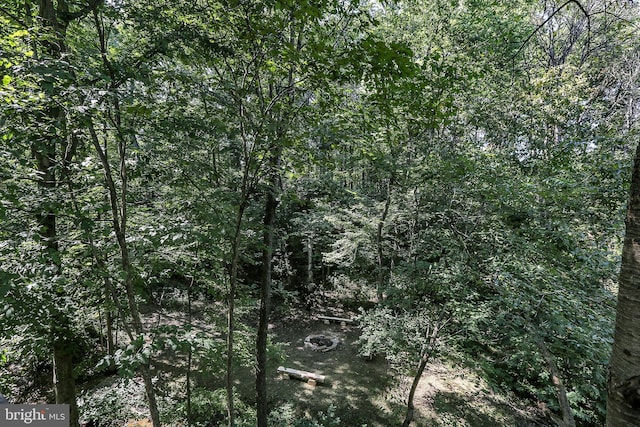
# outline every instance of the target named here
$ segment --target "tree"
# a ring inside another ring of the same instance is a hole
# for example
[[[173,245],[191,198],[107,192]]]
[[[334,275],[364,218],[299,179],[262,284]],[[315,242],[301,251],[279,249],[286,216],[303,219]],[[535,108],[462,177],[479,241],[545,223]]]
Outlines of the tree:
[[[395,265],[386,284],[389,297],[385,305],[414,311],[425,298],[455,306],[456,317],[462,315],[466,338],[457,342],[463,350],[485,355],[487,360],[478,364],[496,384],[507,382],[521,394],[544,398],[554,410],[563,409],[568,423],[573,411],[577,419],[597,423],[604,415],[604,376],[613,302],[607,287],[614,273],[615,221],[620,199],[613,193],[601,194],[625,185],[617,174],[626,169],[625,150],[608,131],[590,133],[587,129],[619,122],[619,114],[601,106],[609,101],[593,94],[605,73],[601,68],[614,50],[600,48],[614,17],[596,7],[591,18],[593,45],[586,56],[581,49],[569,49],[563,65],[549,70],[532,60],[540,54],[538,45],[525,46],[526,57],[513,63],[521,43],[535,27],[529,20],[537,15],[531,4],[510,5],[505,15],[489,12],[504,6],[486,2],[459,3],[443,13],[441,23],[447,29],[434,33],[426,46],[412,46],[415,52],[443,52],[431,65],[433,70],[445,70],[451,60],[457,61],[451,77],[434,86],[450,94],[449,113],[429,131],[419,131],[415,140],[403,137],[404,146],[416,148],[401,155],[403,160],[416,156],[405,170],[413,185],[397,192],[388,221],[387,237]],[[376,220],[365,214],[346,226],[331,258],[352,254],[346,245],[354,243],[359,271],[371,272],[371,249],[351,237]],[[588,20],[578,8],[561,10],[577,20]],[[343,210],[353,217],[363,211],[355,203]],[[403,25],[413,25],[419,14],[402,18]],[[531,326],[541,335],[541,342],[528,332]],[[594,220],[578,223],[575,218],[588,216]],[[628,49],[623,35],[619,49]],[[599,185],[588,177],[603,177]],[[594,68],[579,66],[586,59]],[[529,315],[540,312],[536,322]],[[455,73],[468,72],[461,80]],[[496,344],[501,350],[486,351]],[[612,116],[601,117],[604,110]]]
[[[638,279],[640,275],[640,248],[638,244],[640,240],[640,144],[636,150],[626,217],[626,227],[621,268],[620,270],[614,340],[610,363],[609,377],[607,381],[607,393],[608,391],[606,425],[611,427],[636,426],[640,420],[640,337],[636,331],[640,322],[640,287]]]
[[[0,319],[3,336],[20,335],[20,352],[54,359],[58,399],[73,402],[74,354],[83,329],[100,312],[106,313],[108,362],[115,361],[122,374],[143,376],[154,426],[160,423],[151,373],[162,367],[156,356],[167,342],[187,364],[187,407],[201,391],[217,395],[216,409],[231,427],[254,415],[242,399],[254,400],[245,387],[236,387],[238,368],[254,368],[257,424],[264,427],[274,399],[267,389],[269,323],[272,306],[287,314],[287,303],[297,298],[310,308],[320,299],[335,298],[345,311],[363,306],[363,352],[384,339],[388,360],[409,374],[420,359],[409,397],[405,425],[411,422],[415,390],[436,344],[434,314],[443,309],[457,327],[446,348],[481,371],[492,384],[547,403],[552,411],[562,412],[565,423],[599,424],[604,419],[606,358],[609,352],[614,305],[610,284],[615,281],[622,224],[619,220],[631,144],[637,142],[638,92],[637,5],[608,0],[516,2],[476,1],[185,1],[26,1],[0,3]],[[635,192],[632,188],[623,268],[620,274],[619,337],[614,348],[609,396],[612,417],[634,407],[636,374],[627,353],[636,356],[623,332],[638,318],[626,304],[633,300]],[[167,328],[150,327],[141,303],[158,310],[165,290],[188,298],[187,322]],[[191,311],[202,304],[215,331],[195,332]],[[190,370],[202,363],[219,381],[207,391]],[[110,337],[115,329],[125,328],[125,348]],[[187,423],[194,423],[197,411],[187,410]],[[272,287],[284,298],[271,300]]]
[[[10,129],[18,131],[3,134],[4,141],[30,139],[31,153],[35,161],[35,172],[39,195],[38,207],[33,211],[37,218],[43,276],[38,281],[49,282],[49,318],[45,321],[49,328],[41,331],[51,343],[53,362],[53,383],[57,402],[70,404],[70,422],[72,426],[78,425],[78,413],[75,394],[74,359],[78,341],[73,330],[73,310],[67,310],[70,287],[68,283],[69,276],[64,270],[64,258],[66,251],[62,246],[64,232],[69,234],[69,226],[58,221],[66,208],[62,198],[65,188],[73,189],[72,164],[78,151],[78,140],[73,133],[73,125],[70,121],[67,108],[74,102],[65,93],[75,79],[73,67],[68,61],[68,29],[76,21],[82,19],[102,1],[91,1],[87,3],[44,1],[36,5],[29,1],[23,3],[11,2],[3,6],[1,12],[4,19],[23,37],[30,36],[30,50],[24,58],[17,62],[25,68],[17,67],[15,63],[7,62],[6,67],[13,74],[15,87],[10,85],[11,75],[4,76],[3,83],[11,89],[12,96],[4,101],[8,106]],[[25,121],[42,129],[33,133],[33,137],[26,139],[20,127]],[[34,92],[40,92],[40,102],[32,97]],[[13,152],[19,157],[27,154],[18,149]],[[39,74],[36,85],[29,81]]]

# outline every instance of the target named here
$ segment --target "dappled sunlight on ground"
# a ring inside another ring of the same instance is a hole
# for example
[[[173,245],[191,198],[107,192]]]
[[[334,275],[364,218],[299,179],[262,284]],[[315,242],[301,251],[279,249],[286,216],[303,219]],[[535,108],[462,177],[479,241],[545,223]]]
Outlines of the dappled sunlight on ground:
[[[401,409],[401,405],[382,405],[377,397],[384,393],[390,379],[387,374],[388,367],[384,360],[368,361],[358,355],[355,343],[360,331],[352,326],[343,327],[338,324],[329,325],[313,320],[291,324],[284,324],[272,330],[274,342],[291,342],[286,361],[280,364],[288,367],[324,375],[327,377],[327,384],[312,386],[301,381],[289,379],[282,379],[274,375],[270,384],[273,403],[292,401],[297,407],[312,414],[325,410],[333,404],[344,425],[361,425],[367,422],[369,426],[385,426],[397,423],[398,417],[392,411]],[[325,353],[314,351],[304,346],[304,338],[310,334],[314,334],[337,337],[342,341],[336,349]],[[277,366],[272,370],[275,375]]]
[[[408,393],[412,378],[396,374],[382,358],[369,361],[357,355],[356,342],[360,329],[351,326],[345,327],[335,324],[326,325],[311,319],[304,322],[287,323],[277,326],[272,330],[274,342],[283,342],[291,344],[286,347],[287,359],[279,365],[327,376],[328,384],[312,386],[298,380],[282,379],[275,374],[277,366],[273,366],[273,375],[269,384],[272,403],[290,402],[305,412],[313,414],[327,409],[332,403],[345,426],[358,426],[366,424],[370,427],[399,425],[404,418]],[[531,421],[542,416],[531,408],[523,409],[503,396],[492,393],[486,383],[471,371],[434,361],[426,369],[417,390],[415,400],[416,413],[413,426],[461,426],[480,427],[537,425]],[[341,338],[341,343],[336,350],[325,353],[316,352],[304,347],[304,338],[310,334],[319,334],[335,336]]]
[[[525,410],[521,409],[505,397],[491,392],[487,384],[474,373],[464,368],[454,367],[435,361],[426,368],[416,393],[416,426],[454,426],[485,427],[498,426],[521,426],[534,425],[532,420],[541,416],[532,408]],[[406,378],[404,382],[408,384],[410,380]]]
[[[300,417],[316,417],[319,412],[328,413],[330,407],[342,426],[386,427],[392,425],[400,425],[405,415],[407,398],[412,378],[400,375],[380,356],[371,360],[359,356],[356,343],[360,333],[358,326],[323,323],[311,317],[301,316],[294,320],[280,320],[270,325],[270,340],[281,350],[271,352],[268,364],[268,395],[271,408],[290,407]],[[539,412],[491,391],[488,385],[470,370],[434,361],[425,370],[414,399],[416,409],[413,426],[463,426],[478,427],[543,425],[531,421],[542,417]],[[156,385],[165,405],[174,406],[184,399],[186,360],[185,351],[165,349],[154,357],[153,364]],[[89,400],[119,402],[121,414],[136,419],[146,417],[141,379],[129,382],[111,377],[104,380],[84,396]],[[220,390],[224,388],[223,362],[224,356],[220,353],[215,363],[221,364],[215,370],[203,365],[204,361],[194,359],[192,377],[195,385],[207,390]],[[234,371],[234,383],[242,401],[249,405],[255,405],[255,374],[252,368],[236,364]],[[147,327],[178,326],[186,322],[185,316],[166,310],[156,314],[150,309],[145,316]],[[326,382],[313,385],[301,380],[284,378],[277,373],[280,366],[326,376]],[[191,321],[196,331],[205,334],[215,341],[224,341],[223,333],[209,322],[200,309]],[[339,339],[340,345],[328,352],[316,351],[305,345],[305,338],[311,335],[322,335]],[[85,412],[99,414],[100,407],[85,408]]]

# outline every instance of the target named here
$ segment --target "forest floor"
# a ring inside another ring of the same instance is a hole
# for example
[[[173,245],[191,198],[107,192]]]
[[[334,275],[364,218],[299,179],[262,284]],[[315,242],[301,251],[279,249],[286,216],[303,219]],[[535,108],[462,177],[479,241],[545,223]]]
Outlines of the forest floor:
[[[268,368],[268,387],[271,407],[283,414],[281,420],[290,417],[319,419],[325,416],[334,421],[333,425],[356,427],[382,427],[400,425],[405,416],[406,402],[412,378],[394,372],[382,356],[369,360],[358,355],[357,342],[360,332],[358,326],[323,323],[310,315],[300,312],[295,315],[279,319],[270,325],[270,340],[280,350],[271,355]],[[481,378],[471,371],[448,362],[435,360],[428,365],[421,379],[414,401],[416,409],[412,426],[461,426],[480,427],[511,426],[547,426],[541,410],[517,399],[493,392]],[[122,411],[125,420],[145,417],[142,381],[125,382],[113,377],[85,389],[84,404],[95,403],[95,408],[85,407],[85,413],[101,418],[100,411]],[[184,396],[184,356],[165,354],[154,362],[160,394],[166,396]],[[235,373],[235,385],[243,401],[250,405],[255,403],[254,375],[252,368],[239,368]],[[314,386],[295,379],[284,379],[276,373],[279,365],[327,376],[327,383]],[[340,343],[335,350],[323,353],[305,347],[304,340],[308,335],[322,335],[340,338]],[[147,307],[147,321],[156,325],[177,325],[184,321],[182,313],[164,310],[164,316],[155,316],[151,307]],[[199,366],[194,374],[194,381],[205,388],[220,389],[224,387],[223,377],[206,375],[206,368]],[[212,326],[203,318],[194,319],[194,326],[204,331]],[[183,397],[173,400],[176,409],[185,402]],[[164,405],[171,407],[171,398]],[[113,395],[119,396],[116,405]],[[172,426],[175,420],[165,424]],[[215,419],[210,425],[215,426]]]
[[[273,325],[271,330],[272,340],[285,346],[286,360],[283,365],[291,368],[309,371],[327,376],[328,384],[312,386],[300,381],[280,378],[276,374],[277,367],[275,362],[270,368],[271,375],[270,394],[280,401],[273,404],[289,402],[307,414],[326,413],[329,406],[333,405],[344,426],[354,426],[383,427],[402,424],[406,409],[405,404],[412,378],[394,373],[382,356],[370,361],[358,355],[357,344],[359,333],[357,326],[343,326],[333,323],[327,325],[317,320],[297,320]],[[467,370],[441,361],[430,363],[422,376],[415,398],[414,426],[466,426],[481,427],[538,425],[541,413],[535,408],[528,408],[492,391],[478,376]],[[324,353],[305,348],[304,341],[308,335],[321,335],[337,337],[342,342],[335,350]]]

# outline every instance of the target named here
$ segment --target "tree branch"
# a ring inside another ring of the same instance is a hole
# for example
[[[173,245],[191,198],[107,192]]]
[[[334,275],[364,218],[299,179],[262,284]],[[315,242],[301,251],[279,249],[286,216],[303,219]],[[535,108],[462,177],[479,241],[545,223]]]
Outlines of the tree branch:
[[[521,53],[524,48],[533,37],[559,12],[570,4],[572,3],[576,4],[585,16],[588,22],[587,25],[590,30],[590,15],[579,1],[575,0],[568,0],[557,9],[551,13],[549,17],[543,22],[539,25],[536,28],[525,40],[521,45],[516,53],[514,54],[512,59],[514,59]]]
[[[0,12],[8,18],[24,28],[29,28],[29,26],[18,17],[4,7],[0,5]]]

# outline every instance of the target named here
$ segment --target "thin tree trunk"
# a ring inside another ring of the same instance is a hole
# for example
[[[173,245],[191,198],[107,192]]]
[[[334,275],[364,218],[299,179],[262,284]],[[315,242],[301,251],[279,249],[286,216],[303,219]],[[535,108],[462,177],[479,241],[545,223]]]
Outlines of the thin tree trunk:
[[[187,362],[188,362],[186,377],[186,398],[187,426],[190,427],[193,425],[192,405],[191,394],[191,380],[192,360],[192,356],[193,352],[191,343],[189,343],[188,356]]]
[[[640,425],[640,334],[638,330],[640,323],[640,268],[640,144],[636,150],[626,220],[626,229],[619,283],[615,329],[613,346],[610,364],[610,374],[607,385],[608,397],[607,402],[606,423],[607,427],[628,427]]]
[[[554,358],[547,348],[545,344],[541,338],[537,337],[536,336],[535,341],[540,351],[542,356],[546,363],[554,385],[557,394],[558,400],[562,415],[563,421],[565,427],[576,427],[574,416],[568,400],[566,388],[563,383]]]
[[[128,246],[126,241],[128,177],[126,165],[127,147],[126,139],[121,126],[121,115],[119,102],[117,94],[113,99],[111,122],[115,127],[118,144],[120,188],[120,200],[119,204],[116,188],[110,166],[105,153],[100,145],[92,123],[90,125],[91,137],[104,169],[113,219],[113,227],[120,250],[121,263],[124,273],[124,284],[134,331],[138,337],[143,337],[143,345],[146,345],[146,337],[135,296],[134,281],[135,273],[129,257]],[[140,365],[140,372],[142,376],[149,405],[150,416],[154,427],[161,427],[160,418],[150,368],[150,360]],[[99,38],[101,55],[104,67],[111,77],[111,86],[116,85],[117,79],[113,66],[107,57],[107,42],[104,29],[100,20],[97,9],[93,9],[94,22]]]
[[[308,236],[306,244],[307,254],[307,286],[310,287],[313,282],[313,248],[311,236]]]
[[[114,334],[118,332],[114,327],[114,318],[112,308],[113,303],[119,310],[120,308],[117,300],[112,300],[110,292],[111,287],[110,280],[107,274],[103,274],[105,282],[104,293],[105,301],[104,305],[106,333],[106,354],[112,357],[115,353],[116,347],[116,340],[114,340]],[[93,258],[101,272],[107,272],[105,260],[107,259],[106,253],[103,260],[99,255],[97,249],[94,243],[93,237],[90,232],[86,232],[87,237]],[[81,211],[78,205],[73,189],[70,187],[70,193],[74,207],[79,216],[81,216]],[[100,212],[98,215],[98,221],[103,220]],[[108,198],[106,198],[104,202],[108,202]]]
[[[416,390],[420,380],[425,368],[429,361],[430,355],[429,353],[425,353],[422,358],[419,365],[418,370],[414,378],[411,386],[409,395],[407,403],[407,410],[405,418],[402,427],[408,427],[413,419],[414,414],[415,410],[414,403],[414,398]]]
[[[192,358],[192,344],[189,340],[188,355],[187,360],[186,383],[186,402],[187,422],[187,426],[190,427],[192,426],[192,413],[191,390],[191,380]],[[191,281],[187,290],[188,304],[188,324],[190,329],[192,326],[192,289],[194,280],[192,276]]]
[[[92,122],[89,127],[92,141],[103,167],[112,213],[112,223],[120,251],[121,263],[124,273],[124,286],[133,327],[136,337],[143,337],[143,347],[146,343],[145,332],[142,323],[137,302],[135,300],[135,292],[133,284],[134,276],[134,270],[130,260],[125,232],[126,226],[126,208],[119,204],[126,205],[126,179],[121,188],[122,201],[118,201],[117,192],[110,165],[96,133]],[[160,419],[150,369],[150,360],[140,365],[139,370],[144,382],[153,427],[160,427]],[[122,158],[125,154],[124,141],[120,140],[119,152],[121,157],[120,167],[125,168]],[[126,174],[125,170],[121,170],[120,175]]]
[[[387,187],[387,196],[380,220],[378,221],[376,237],[378,273],[377,282],[377,295],[380,301],[383,297],[383,288],[386,270],[384,266],[383,247],[383,230],[389,211],[391,200],[391,187],[393,184],[393,178],[391,178]]]
[[[256,355],[257,359],[256,372],[257,422],[257,427],[267,427],[268,411],[268,402],[266,378],[268,328],[271,300],[272,274],[272,260],[274,245],[274,232],[277,207],[278,203],[277,196],[279,184],[278,169],[280,161],[281,149],[277,149],[271,163],[271,170],[272,178],[270,184],[270,188],[267,192],[265,206],[262,263],[261,292],[261,298],[256,346]]]
[[[233,388],[233,361],[235,322],[235,298],[237,289],[239,254],[239,250],[243,218],[247,200],[246,192],[243,190],[242,200],[237,212],[234,235],[232,243],[232,259],[227,306],[228,304],[227,323],[227,340],[226,383],[227,407],[228,423],[229,427],[235,426],[235,418]]]
[[[414,401],[415,394],[420,380],[433,352],[440,328],[440,324],[430,325],[431,331],[427,330],[426,334],[427,342],[425,346],[425,349],[421,357],[418,369],[412,383],[407,401],[407,410],[402,427],[408,427],[413,419],[414,413],[415,412]]]
[[[105,313],[106,333],[107,337],[106,338],[106,346],[107,344],[106,353],[112,357],[115,353],[114,337],[113,318],[109,304],[105,303],[106,307],[105,308]],[[105,288],[105,295],[108,301],[109,297]]]
[[[278,195],[280,191],[280,174],[279,169],[283,150],[282,143],[287,131],[287,123],[290,118],[286,112],[277,119],[278,124],[274,139],[275,145],[271,150],[268,173],[270,178],[265,202],[262,263],[261,292],[261,297],[256,345],[256,383],[257,427],[267,427],[268,417],[268,404],[267,385],[266,381],[268,328],[271,305],[272,273],[272,259],[274,248],[274,237],[276,213],[278,202]],[[290,44],[300,50],[302,45],[302,28],[296,36],[293,13],[290,17],[290,26],[289,40]],[[273,84],[269,84],[269,95],[272,100],[284,94],[289,107],[294,106],[295,92],[278,93]],[[295,67],[291,65],[288,71],[287,88],[294,88]],[[271,112],[268,106],[264,116],[269,116]]]

